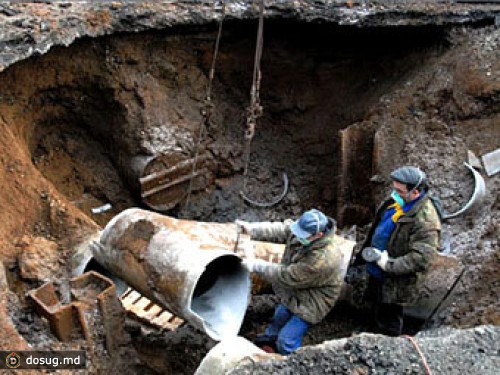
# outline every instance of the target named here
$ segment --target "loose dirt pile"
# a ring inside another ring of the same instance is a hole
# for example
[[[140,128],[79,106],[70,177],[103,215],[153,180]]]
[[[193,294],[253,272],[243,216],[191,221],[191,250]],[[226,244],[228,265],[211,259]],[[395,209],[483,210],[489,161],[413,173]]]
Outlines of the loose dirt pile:
[[[271,360],[240,365],[227,374],[354,374],[358,375],[379,374],[421,374],[426,373],[422,358],[411,341],[405,337],[391,338],[379,335],[363,334],[349,338],[326,342],[320,345],[300,349],[283,360]],[[500,364],[500,328],[493,326],[482,326],[473,329],[459,330],[445,328],[419,334],[414,339],[433,373],[456,375],[467,373],[489,375],[497,374]]]

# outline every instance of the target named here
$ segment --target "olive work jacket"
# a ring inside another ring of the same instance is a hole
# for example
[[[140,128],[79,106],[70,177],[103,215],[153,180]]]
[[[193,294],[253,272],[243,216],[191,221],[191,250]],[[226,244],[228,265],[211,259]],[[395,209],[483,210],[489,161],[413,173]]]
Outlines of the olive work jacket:
[[[309,323],[314,324],[320,322],[329,312],[338,298],[343,284],[343,277],[341,271],[343,259],[343,254],[335,249],[335,222],[329,217],[328,230],[325,236],[304,247],[292,234],[289,227],[292,221],[252,223],[251,235],[252,239],[286,244],[281,263],[267,267],[261,276],[272,283],[274,291],[280,300],[290,311]]]
[[[387,247],[389,259],[382,277],[382,290],[381,303],[395,303],[405,305],[413,304],[417,299],[426,275],[429,269],[431,262],[437,254],[439,249],[441,232],[441,221],[435,208],[427,193],[404,215],[400,217],[389,239]],[[388,206],[394,203],[393,199],[388,199],[381,205],[377,211],[367,237],[363,243],[362,248],[370,246],[374,231],[381,219]]]

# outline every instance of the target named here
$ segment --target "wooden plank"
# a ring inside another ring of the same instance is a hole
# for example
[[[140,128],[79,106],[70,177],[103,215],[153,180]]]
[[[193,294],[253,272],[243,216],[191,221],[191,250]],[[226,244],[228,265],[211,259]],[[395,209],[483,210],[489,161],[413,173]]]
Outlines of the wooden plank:
[[[177,317],[174,317],[170,322],[166,323],[165,322],[164,328],[168,329],[173,331],[173,330],[177,329],[180,325],[184,323],[184,320],[181,319]]]
[[[153,306],[144,312],[144,318],[149,319],[147,320],[152,320],[162,312],[163,310],[160,306],[156,305],[153,305]]]
[[[135,303],[130,305],[129,308],[130,311],[139,316],[143,316],[145,312],[145,308],[151,303],[149,299],[142,297]]]
[[[172,330],[176,328],[184,322],[182,319],[165,310],[161,307],[155,304],[135,290],[130,288],[125,291],[120,298],[124,309],[130,314],[142,322],[166,329]]]
[[[120,297],[121,301],[122,300],[128,296],[133,290],[133,289],[129,287]]]
[[[152,323],[157,324],[161,326],[165,326],[165,324],[169,323],[170,320],[173,316],[174,315],[166,311],[165,311],[159,315],[159,316],[152,320]]]
[[[122,299],[122,303],[124,306],[128,306],[133,304],[137,301],[142,297],[137,291],[133,290],[133,291],[129,293],[126,297]]]
[[[135,306],[136,308],[144,311],[148,305],[149,306],[151,303],[151,301],[145,297],[142,297],[139,301],[134,304],[134,308]]]
[[[133,290],[123,299],[122,298],[122,302],[126,304],[132,304],[134,303],[142,297],[137,291]]]
[[[176,316],[175,316],[173,320],[171,320],[171,324],[177,327],[184,323],[184,320]]]

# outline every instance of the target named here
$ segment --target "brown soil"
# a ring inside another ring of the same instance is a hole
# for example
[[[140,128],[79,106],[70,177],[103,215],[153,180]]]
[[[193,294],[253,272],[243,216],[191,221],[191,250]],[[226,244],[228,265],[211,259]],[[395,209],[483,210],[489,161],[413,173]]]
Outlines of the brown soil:
[[[286,170],[292,183],[284,202],[268,210],[245,205],[238,196],[241,184],[244,121],[242,116],[248,101],[254,45],[254,24],[230,23],[224,31],[214,87],[215,112],[202,145],[216,162],[212,185],[194,193],[191,204],[185,212],[178,207],[168,213],[208,221],[279,219],[294,216],[310,206],[321,208],[333,216],[341,215],[343,223],[364,226],[385,188],[375,181],[384,181],[390,168],[407,163],[416,164],[428,172],[433,186],[449,211],[454,211],[466,200],[471,190],[470,178],[461,164],[469,148],[479,156],[499,147],[499,29],[453,31],[437,28],[360,29],[275,22],[267,28],[263,67],[262,102],[266,111],[258,123],[249,170],[248,195],[259,201],[269,201],[281,191],[280,173]],[[113,215],[130,206],[141,205],[134,159],[176,151],[184,156],[193,154],[215,33],[213,29],[182,29],[175,33],[127,34],[82,41],[12,66],[0,75],[0,169],[1,256],[7,271],[10,291],[2,291],[0,347],[12,349],[25,348],[27,344],[49,347],[57,342],[44,322],[35,315],[23,292],[40,285],[48,273],[21,278],[22,253],[38,246],[42,238],[55,244],[46,247],[57,254],[58,263],[39,261],[40,268],[51,267],[50,280],[62,282],[69,279],[75,246],[104,225]],[[488,191],[486,202],[480,211],[445,224],[445,232],[451,239],[452,250],[468,267],[453,303],[435,322],[468,327],[484,323],[499,324],[499,175],[486,179]],[[126,325],[145,372],[191,373],[214,343],[188,325],[176,332],[166,334],[130,321]],[[308,334],[306,344],[312,344],[367,329],[365,318],[341,307]],[[249,339],[262,330],[272,313],[273,299],[254,299],[241,333]],[[348,147],[352,159],[344,160],[338,132],[349,127],[363,131]],[[112,209],[102,214],[92,214],[91,209],[111,202]],[[7,316],[13,319],[19,336]],[[94,354],[102,360],[104,351]]]

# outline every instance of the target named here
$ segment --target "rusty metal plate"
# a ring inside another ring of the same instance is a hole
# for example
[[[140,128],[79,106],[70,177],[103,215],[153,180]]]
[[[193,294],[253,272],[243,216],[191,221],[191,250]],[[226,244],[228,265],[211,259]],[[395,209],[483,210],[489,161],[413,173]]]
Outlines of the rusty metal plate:
[[[38,288],[28,292],[28,296],[34,301],[37,312],[48,320],[51,329],[58,339],[64,342],[70,341],[77,332],[81,332],[86,339],[90,337],[88,329],[88,325],[85,318],[85,312],[89,306],[96,304],[97,300],[104,300],[106,296],[111,296],[115,298],[116,292],[115,287],[112,281],[93,271],[90,271],[70,280],[70,286],[72,302],[65,304],[60,300],[54,284],[50,282],[44,284]]]
[[[485,167],[485,170],[488,176],[492,176],[497,173],[500,172],[500,149],[496,149],[498,150],[493,151],[482,156],[483,163]]]
[[[173,208],[186,197],[189,187],[192,174],[193,176],[192,192],[204,189],[213,181],[213,175],[210,171],[210,163],[208,154],[200,154],[196,160],[196,167],[193,175],[193,165],[195,161],[195,159],[182,154],[173,152],[166,154],[160,155],[150,160],[144,168],[139,181],[141,188],[141,195],[143,202],[151,208],[157,211],[163,212]]]

